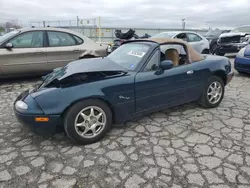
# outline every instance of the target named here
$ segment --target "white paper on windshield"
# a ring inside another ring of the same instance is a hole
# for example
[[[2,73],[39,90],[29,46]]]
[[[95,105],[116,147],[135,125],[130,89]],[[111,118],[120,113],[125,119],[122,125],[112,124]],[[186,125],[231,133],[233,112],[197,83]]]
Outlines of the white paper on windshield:
[[[142,58],[145,54],[145,52],[142,52],[130,50],[128,53],[128,55],[136,56],[137,57]]]

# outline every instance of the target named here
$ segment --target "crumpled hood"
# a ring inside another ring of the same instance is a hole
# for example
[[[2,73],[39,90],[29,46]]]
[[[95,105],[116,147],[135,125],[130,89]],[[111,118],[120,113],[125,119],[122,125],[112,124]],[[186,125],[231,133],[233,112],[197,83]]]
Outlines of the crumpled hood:
[[[245,36],[250,34],[244,33],[236,33],[230,32],[228,33],[223,33],[219,36],[220,38],[227,37],[240,36],[244,37]]]
[[[128,71],[127,69],[120,65],[110,60],[110,59],[106,57],[104,58],[95,58],[85,59],[74,61],[70,63],[62,69],[64,69],[63,73],[64,72],[63,76],[62,76],[57,80],[61,80],[73,74],[80,73],[104,71]]]
[[[129,70],[118,64],[109,59],[110,58],[104,57],[106,58],[94,58],[78,60],[74,61],[70,63],[64,67],[61,67],[56,69],[51,73],[47,75],[43,78],[44,81],[42,85],[47,85],[51,82],[56,79],[60,81],[61,80],[69,76],[79,73],[95,72],[114,71],[121,71],[128,72]]]

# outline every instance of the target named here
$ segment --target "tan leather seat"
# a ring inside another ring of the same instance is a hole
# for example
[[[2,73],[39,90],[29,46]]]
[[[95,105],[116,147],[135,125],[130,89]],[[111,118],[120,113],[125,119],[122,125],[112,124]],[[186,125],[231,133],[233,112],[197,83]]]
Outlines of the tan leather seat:
[[[165,55],[165,59],[167,60],[171,60],[173,62],[173,66],[178,66],[179,64],[179,54],[177,50],[175,49],[171,49],[173,48],[166,50]]]

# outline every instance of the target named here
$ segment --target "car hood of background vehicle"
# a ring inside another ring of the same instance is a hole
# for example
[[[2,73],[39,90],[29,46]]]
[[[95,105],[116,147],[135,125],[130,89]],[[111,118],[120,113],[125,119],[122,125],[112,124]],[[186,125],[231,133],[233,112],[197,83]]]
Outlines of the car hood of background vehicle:
[[[250,56],[250,44],[248,45],[247,45],[245,49],[244,56]]]
[[[79,73],[95,72],[114,71],[121,71],[128,72],[129,70],[122,66],[114,62],[105,56],[104,58],[94,58],[78,60],[74,61],[70,63],[64,67],[61,67],[56,69],[51,73],[45,76],[43,86],[47,85],[51,82],[56,79],[60,81],[69,76]]]
[[[245,36],[249,34],[245,33],[235,33],[231,32],[233,33],[230,32],[228,33],[224,33],[220,35],[220,38],[227,37],[240,36]]]

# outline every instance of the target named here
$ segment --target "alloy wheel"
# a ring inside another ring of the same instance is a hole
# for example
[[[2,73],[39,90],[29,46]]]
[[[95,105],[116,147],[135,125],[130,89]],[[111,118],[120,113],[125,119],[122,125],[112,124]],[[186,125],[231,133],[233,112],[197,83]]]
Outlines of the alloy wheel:
[[[79,112],[75,119],[75,127],[76,131],[81,137],[86,138],[93,138],[100,134],[105,127],[106,125],[107,120],[105,112],[100,108],[96,106],[90,106],[85,108]]]
[[[216,82],[212,82],[208,88],[207,92],[207,96],[208,100],[211,104],[215,104],[220,101],[220,100],[222,96],[223,90],[221,84],[219,82],[215,81]]]

